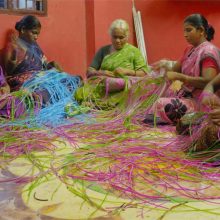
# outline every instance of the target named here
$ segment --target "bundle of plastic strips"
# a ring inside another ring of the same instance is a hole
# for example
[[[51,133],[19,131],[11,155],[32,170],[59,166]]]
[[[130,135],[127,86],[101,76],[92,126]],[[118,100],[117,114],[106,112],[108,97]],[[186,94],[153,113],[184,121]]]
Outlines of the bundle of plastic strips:
[[[52,126],[56,126],[60,124],[65,123],[65,118],[66,116],[65,111],[65,107],[70,101],[73,105],[78,106],[78,103],[74,100],[73,95],[75,91],[81,84],[81,79],[77,76],[73,76],[63,72],[59,72],[55,69],[51,69],[51,70],[39,72],[35,74],[32,78],[23,84],[22,88],[30,93],[35,93],[42,97],[42,107],[39,111],[35,116],[31,118],[26,118],[38,126],[47,125]]]
[[[110,111],[99,111],[90,113],[91,120],[85,122],[80,121],[76,124],[70,124],[57,127],[51,130],[52,139],[45,139],[48,144],[54,137],[59,138],[69,143],[77,143],[78,147],[72,148],[75,149],[66,153],[54,156],[55,152],[54,148],[48,148],[47,152],[50,157],[50,161],[46,171],[48,175],[54,174],[72,192],[88,201],[89,197],[86,193],[85,187],[79,187],[77,191],[71,190],[77,182],[96,190],[105,195],[109,194],[124,198],[130,201],[140,207],[150,206],[154,209],[169,210],[166,206],[167,201],[182,205],[190,202],[201,201],[213,202],[214,199],[220,199],[218,183],[220,183],[219,167],[201,157],[194,157],[186,151],[186,146],[192,143],[192,136],[175,135],[175,127],[148,125],[141,122],[144,116],[166,89],[166,83],[160,79],[152,79],[149,81],[143,81],[130,89],[125,96],[124,100],[114,109]],[[16,150],[22,144],[21,139],[15,132],[10,135],[6,130],[1,141],[3,143],[10,143],[5,145],[4,151],[9,150],[14,145]],[[22,132],[26,143],[36,146],[31,142],[38,139],[43,140],[43,133],[38,133],[42,135],[31,135],[27,132]],[[33,185],[37,187],[41,179],[45,181],[45,172],[42,173],[34,178]],[[30,154],[35,155],[33,148],[27,148],[31,151],[26,151],[24,156],[28,158]],[[44,161],[40,154],[38,161]],[[129,203],[125,203],[124,207],[129,207]],[[35,167],[36,163],[33,159],[32,163]],[[188,206],[190,211],[194,208]],[[206,212],[212,212],[209,210],[203,210]],[[33,190],[33,187],[28,190]],[[3,127],[1,131],[3,134]]]

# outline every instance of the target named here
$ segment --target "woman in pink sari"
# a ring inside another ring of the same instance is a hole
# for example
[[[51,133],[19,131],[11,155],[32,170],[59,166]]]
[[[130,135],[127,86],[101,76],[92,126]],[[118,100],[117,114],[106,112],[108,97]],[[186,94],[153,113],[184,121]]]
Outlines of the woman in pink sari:
[[[184,36],[189,44],[192,44],[187,47],[181,59],[177,61],[161,60],[153,65],[155,70],[163,68],[165,69],[165,77],[172,82],[177,81],[181,87],[178,92],[174,92],[169,88],[164,95],[164,97],[159,99],[155,105],[154,111],[156,111],[158,116],[169,123],[176,123],[184,114],[197,111],[198,107],[198,98],[202,90],[206,85],[210,81],[217,75],[220,70],[220,58],[219,49],[210,42],[214,36],[214,28],[208,24],[208,22],[205,17],[200,14],[193,14],[184,19]]]

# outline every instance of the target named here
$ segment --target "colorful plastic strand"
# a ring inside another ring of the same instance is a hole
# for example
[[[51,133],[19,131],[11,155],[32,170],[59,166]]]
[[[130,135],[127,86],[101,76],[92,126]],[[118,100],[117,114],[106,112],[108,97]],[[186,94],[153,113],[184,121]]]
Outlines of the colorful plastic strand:
[[[204,123],[200,125],[192,125],[192,135],[177,135],[173,126],[154,126],[143,123],[143,119],[153,105],[163,94],[168,85],[160,77],[139,82],[123,94],[123,101],[115,108],[108,111],[98,110],[90,110],[87,114],[81,110],[83,114],[79,114],[61,123],[58,118],[54,119],[54,123],[47,124],[47,117],[49,122],[54,114],[63,114],[64,108],[56,113],[46,107],[37,111],[34,104],[36,99],[28,94],[20,99],[30,108],[31,116],[14,120],[3,119],[0,128],[0,148],[2,160],[1,165],[4,169],[17,158],[26,158],[32,169],[37,168],[37,173],[27,176],[23,175],[16,178],[0,179],[1,182],[14,181],[22,183],[29,181],[31,185],[26,190],[30,195],[35,188],[49,180],[51,176],[58,178],[73,194],[83,199],[87,203],[96,208],[88,217],[92,218],[98,210],[116,215],[126,208],[135,207],[143,211],[142,216],[146,215],[143,210],[147,207],[153,210],[163,210],[164,214],[161,219],[169,212],[173,211],[181,205],[189,211],[198,210],[186,204],[191,202],[202,201],[218,204],[220,197],[218,184],[220,184],[219,163],[216,159],[220,152],[217,146],[204,152],[187,151],[201,135],[202,128],[207,126],[207,118],[204,113]],[[125,200],[124,205],[105,206],[108,196],[114,196]],[[103,195],[102,200],[95,201],[87,195],[87,188]],[[34,85],[39,83],[34,81],[29,93],[35,92]],[[214,210],[208,209],[203,212],[219,214]],[[56,105],[56,109],[71,100],[67,99],[60,105]],[[61,87],[57,86],[57,93],[61,92]],[[74,188],[79,184],[82,188]],[[24,86],[29,89],[29,84]],[[54,95],[51,100],[56,99]]]

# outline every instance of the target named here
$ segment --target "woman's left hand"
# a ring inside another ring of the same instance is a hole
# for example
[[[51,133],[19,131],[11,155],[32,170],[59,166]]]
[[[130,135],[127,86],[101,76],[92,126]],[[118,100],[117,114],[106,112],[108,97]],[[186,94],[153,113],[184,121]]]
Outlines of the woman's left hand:
[[[115,77],[122,77],[126,75],[129,76],[134,76],[135,75],[135,71],[133,70],[131,70],[124,68],[119,67],[115,69],[114,72]]]
[[[126,75],[127,73],[127,69],[119,67],[114,70],[114,75],[117,76]]]

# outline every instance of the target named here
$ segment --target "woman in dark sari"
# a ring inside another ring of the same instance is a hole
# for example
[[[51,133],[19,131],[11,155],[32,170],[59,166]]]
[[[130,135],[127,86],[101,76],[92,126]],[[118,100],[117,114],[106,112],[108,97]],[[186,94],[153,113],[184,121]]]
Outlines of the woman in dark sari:
[[[8,84],[10,85],[11,91],[16,91],[20,89],[24,82],[33,77],[33,74],[40,71],[45,70],[52,69],[50,68],[55,67],[58,71],[62,71],[62,70],[57,63],[53,62],[48,63],[46,58],[43,52],[39,46],[36,42],[40,33],[41,28],[41,24],[38,19],[34,16],[30,15],[23,17],[20,21],[16,23],[15,28],[18,31],[19,35],[18,37],[12,36],[11,40],[8,44],[5,51],[4,56],[4,60],[7,79]]]
[[[13,37],[11,41],[7,45],[4,56],[4,65],[6,72],[6,78],[12,92],[20,90],[23,90],[33,95],[32,101],[37,102],[38,107],[42,108],[49,107],[47,113],[51,112],[51,120],[59,110],[63,116],[65,105],[69,102],[74,102],[77,106],[77,103],[73,101],[72,95],[81,83],[81,78],[77,76],[72,76],[62,71],[62,70],[58,64],[54,62],[48,62],[42,50],[36,42],[41,30],[41,23],[35,16],[29,15],[22,18],[20,21],[16,23],[15,28],[18,32],[18,37]]]

